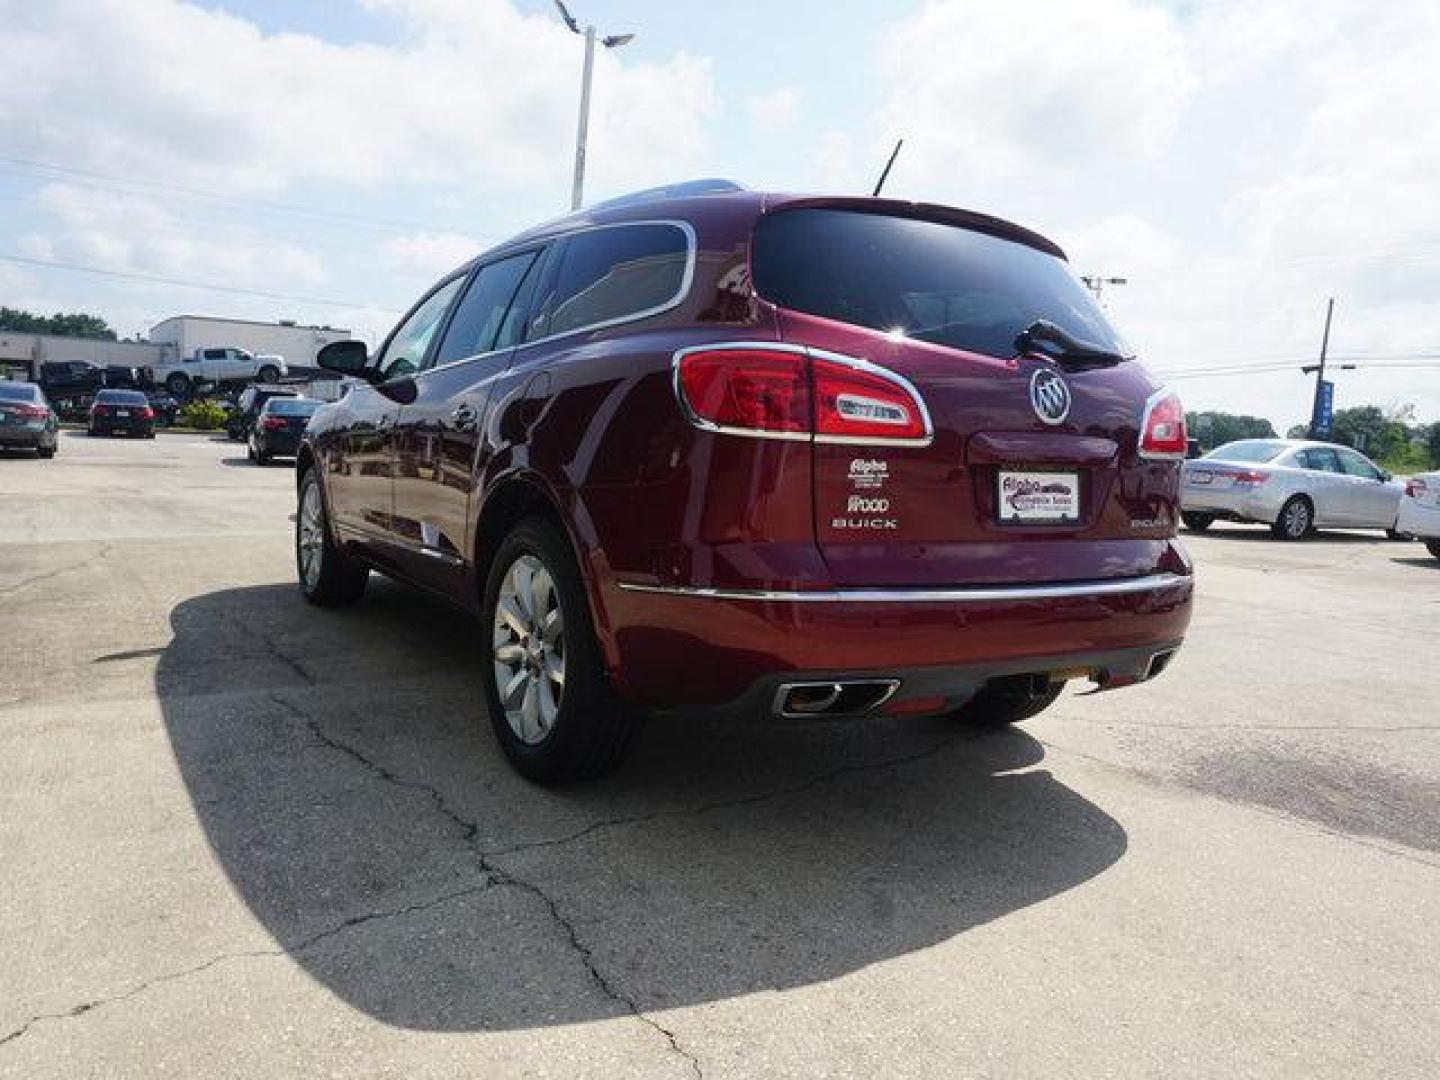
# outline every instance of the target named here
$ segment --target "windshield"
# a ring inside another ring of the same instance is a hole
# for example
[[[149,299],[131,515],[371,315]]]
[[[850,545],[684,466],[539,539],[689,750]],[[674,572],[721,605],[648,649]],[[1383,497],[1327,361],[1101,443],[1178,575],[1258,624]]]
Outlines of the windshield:
[[[0,401],[30,402],[39,400],[38,388],[30,384],[20,383],[0,383]]]
[[[266,404],[265,411],[272,415],[299,416],[308,416],[317,411],[321,403],[317,401],[286,398],[272,398]]]
[[[756,292],[780,307],[997,357],[1015,356],[1017,336],[1039,319],[1054,323],[1078,340],[1127,357],[1131,351],[1063,260],[1024,244],[953,225],[854,210],[798,209],[773,213],[759,221],[754,236],[752,267]]]
[[[1267,462],[1272,460],[1288,448],[1286,442],[1271,440],[1243,440],[1222,445],[1203,456],[1207,459],[1241,462]]]

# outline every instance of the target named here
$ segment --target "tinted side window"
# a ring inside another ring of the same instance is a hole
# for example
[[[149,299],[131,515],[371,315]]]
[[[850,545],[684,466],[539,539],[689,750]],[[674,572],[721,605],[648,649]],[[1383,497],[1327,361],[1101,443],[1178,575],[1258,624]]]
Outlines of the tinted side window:
[[[540,314],[529,336],[533,338],[571,332],[595,325],[625,319],[666,306],[678,299],[684,285],[689,259],[689,245],[686,233],[676,225],[660,223],[638,223],[586,231],[569,237],[560,249],[558,268],[540,305]]]
[[[1318,448],[1312,447],[1303,451],[1303,467],[1312,470],[1337,473],[1342,471],[1334,450],[1326,448]]]
[[[463,276],[456,276],[443,284],[428,296],[406,319],[395,332],[385,347],[377,366],[383,380],[400,378],[413,374],[420,369],[432,340],[458,290],[465,280]]]
[[[207,349],[204,354],[206,359],[217,360],[223,360],[226,356],[226,349]]]
[[[1338,451],[1342,468],[1347,475],[1373,480],[1379,479],[1380,475],[1377,469],[1366,459],[1360,454],[1352,450],[1342,449]]]
[[[442,365],[490,351],[494,348],[498,333],[515,296],[536,258],[537,252],[526,252],[482,267],[474,277],[459,304],[437,352],[434,365]]]

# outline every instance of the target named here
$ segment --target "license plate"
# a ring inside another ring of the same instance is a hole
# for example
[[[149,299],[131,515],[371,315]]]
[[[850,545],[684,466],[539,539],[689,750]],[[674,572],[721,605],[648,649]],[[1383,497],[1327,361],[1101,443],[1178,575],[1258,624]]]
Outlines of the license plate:
[[[998,520],[1002,523],[1075,523],[1080,518],[1080,481],[1078,472],[1034,472],[1000,471],[997,483]]]
[[[1208,472],[1196,472],[1191,474],[1189,481],[1191,485],[1198,486],[1209,485],[1213,479],[1213,474]]]
[[[117,410],[116,415],[117,417],[126,418],[130,417],[130,412],[127,410]]]

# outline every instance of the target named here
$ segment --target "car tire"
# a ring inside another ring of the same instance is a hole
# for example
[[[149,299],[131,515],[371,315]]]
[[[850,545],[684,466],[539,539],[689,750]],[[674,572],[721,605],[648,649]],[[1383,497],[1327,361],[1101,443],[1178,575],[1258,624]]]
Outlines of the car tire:
[[[42,459],[50,459],[55,457],[58,447],[37,447],[37,455]]]
[[[259,368],[257,372],[257,382],[269,384],[276,382],[279,378],[279,371],[277,367],[268,364]]]
[[[1396,542],[1411,542],[1416,538],[1409,534],[1397,530],[1392,527],[1386,530],[1386,536],[1389,541]]]
[[[518,523],[500,544],[487,574],[482,606],[482,639],[487,642],[487,654],[482,661],[482,686],[492,726],[507,758],[520,774],[539,784],[588,779],[608,773],[620,764],[643,723],[643,715],[626,707],[616,698],[605,675],[581,573],[569,543],[560,530],[545,517],[530,517]]]
[[[334,541],[328,522],[328,509],[317,471],[312,468],[301,478],[296,518],[296,566],[300,590],[307,601],[320,607],[339,607],[354,604],[363,597],[369,574],[368,568],[347,556]]]
[[[168,392],[173,396],[183,400],[188,398],[191,382],[188,376],[180,372],[174,372],[167,377],[164,384]]]
[[[254,454],[253,459],[258,466],[264,467],[269,465],[272,460],[272,455],[263,451],[256,450]]]
[[[1276,539],[1292,542],[1303,540],[1314,530],[1314,506],[1305,495],[1293,496],[1285,502],[1271,527],[1272,533]]]
[[[1202,532],[1208,529],[1215,521],[1214,515],[1206,513],[1194,512],[1182,512],[1181,517],[1186,528],[1191,531]]]
[[[1064,688],[1064,682],[1046,682],[1041,685],[1033,675],[1017,675],[991,680],[968,702],[949,715],[953,719],[975,727],[998,727],[1017,723],[1038,715],[1057,700]]]
[[[1430,555],[1440,561],[1440,540],[1426,540],[1426,547]]]

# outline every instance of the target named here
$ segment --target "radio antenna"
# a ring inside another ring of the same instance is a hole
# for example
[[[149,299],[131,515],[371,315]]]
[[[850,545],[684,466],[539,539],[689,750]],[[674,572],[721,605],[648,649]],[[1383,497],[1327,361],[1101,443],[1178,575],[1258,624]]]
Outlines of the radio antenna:
[[[872,193],[872,197],[879,196],[902,147],[904,142],[904,138],[900,138],[897,142],[878,180]]]

